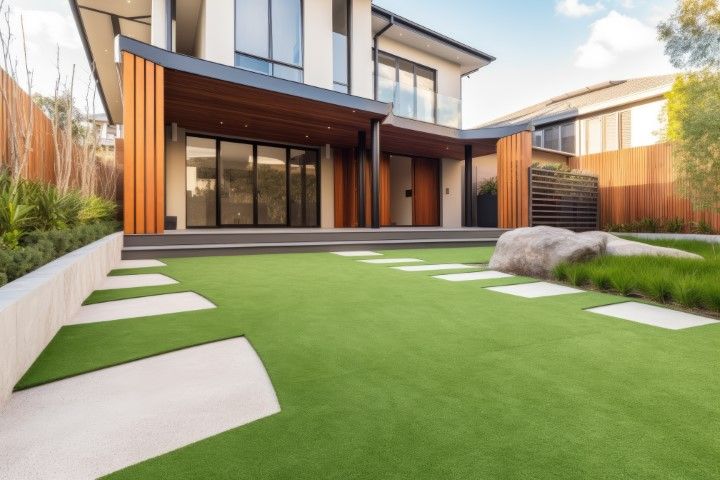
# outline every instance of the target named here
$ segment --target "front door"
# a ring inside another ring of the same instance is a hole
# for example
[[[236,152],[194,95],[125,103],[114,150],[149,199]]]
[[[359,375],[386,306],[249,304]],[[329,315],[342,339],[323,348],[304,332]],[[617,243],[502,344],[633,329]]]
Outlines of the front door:
[[[413,202],[413,226],[440,226],[439,208],[440,204],[439,169],[439,161],[436,159],[422,158],[412,158]]]

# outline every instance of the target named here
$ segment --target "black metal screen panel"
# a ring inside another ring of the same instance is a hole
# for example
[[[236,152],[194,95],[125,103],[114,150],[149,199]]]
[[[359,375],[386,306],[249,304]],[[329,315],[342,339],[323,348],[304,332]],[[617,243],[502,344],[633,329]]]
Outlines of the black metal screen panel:
[[[530,167],[529,172],[529,218],[531,226],[551,226],[565,228],[577,231],[595,230],[599,228],[599,186],[598,177],[594,175],[551,170]]]

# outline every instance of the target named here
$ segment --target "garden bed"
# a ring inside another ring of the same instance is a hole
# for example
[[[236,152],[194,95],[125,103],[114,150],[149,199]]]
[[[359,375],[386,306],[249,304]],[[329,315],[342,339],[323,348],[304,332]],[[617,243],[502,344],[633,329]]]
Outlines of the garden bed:
[[[705,261],[663,257],[601,257],[585,263],[561,264],[554,271],[555,279],[578,287],[589,288],[630,297],[643,298],[659,303],[716,317],[720,317],[720,246],[707,242],[687,240],[644,240],[634,239],[648,244],[679,249],[698,254],[704,257]]]

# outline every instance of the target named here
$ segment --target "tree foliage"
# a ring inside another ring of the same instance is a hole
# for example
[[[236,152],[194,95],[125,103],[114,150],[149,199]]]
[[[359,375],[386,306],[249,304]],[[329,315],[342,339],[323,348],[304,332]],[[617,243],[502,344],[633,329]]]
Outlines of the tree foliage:
[[[668,97],[667,115],[668,113],[667,137],[674,144],[680,191],[692,201],[695,207],[701,209],[720,209],[720,0],[679,0],[677,8],[669,19],[658,26],[659,37],[666,42],[665,50],[674,66],[694,70],[678,77]]]
[[[677,68],[699,69],[720,67],[720,0],[679,0],[677,9],[667,21],[660,23],[658,28],[660,39],[666,42],[665,51],[670,58],[671,63]]]
[[[668,98],[668,124],[667,135],[669,140],[673,142],[677,160],[676,165],[681,192],[691,200],[696,207],[701,209],[720,208],[720,73],[709,71],[678,76]]]

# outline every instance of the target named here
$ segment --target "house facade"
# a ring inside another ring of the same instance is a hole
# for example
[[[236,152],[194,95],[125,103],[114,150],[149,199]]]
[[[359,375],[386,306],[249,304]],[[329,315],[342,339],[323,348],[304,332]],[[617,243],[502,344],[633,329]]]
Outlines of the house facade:
[[[123,124],[124,213],[126,234],[161,233],[165,228],[274,227],[337,228],[341,227],[438,226],[451,228],[471,225],[472,188],[467,173],[473,158],[495,152],[498,139],[529,130],[527,125],[463,130],[462,125],[462,80],[495,60],[492,56],[371,4],[370,0],[140,0],[110,3],[97,0],[75,0],[71,2],[89,59],[96,65],[97,79],[111,122]]]

